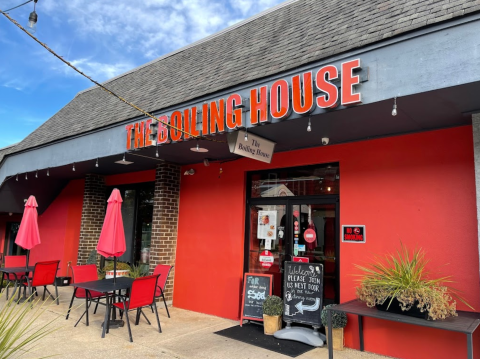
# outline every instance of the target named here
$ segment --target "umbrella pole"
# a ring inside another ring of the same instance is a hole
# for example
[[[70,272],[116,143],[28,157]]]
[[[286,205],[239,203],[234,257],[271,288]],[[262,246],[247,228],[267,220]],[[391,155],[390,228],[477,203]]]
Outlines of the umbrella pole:
[[[29,262],[29,258],[30,250],[27,249],[26,260],[26,269],[28,269]]]
[[[117,258],[118,257],[114,256],[114,272],[113,283],[116,283],[116,274],[117,262]]]

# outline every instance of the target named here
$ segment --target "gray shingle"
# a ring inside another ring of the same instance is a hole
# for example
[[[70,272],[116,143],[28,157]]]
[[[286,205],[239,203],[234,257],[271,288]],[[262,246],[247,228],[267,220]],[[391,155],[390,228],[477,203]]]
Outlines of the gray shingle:
[[[288,4],[198,44],[143,66],[108,82],[107,87],[147,111],[156,111],[243,83],[290,69],[409,31],[421,28],[427,24],[443,21],[480,10],[480,0],[461,1],[435,0],[411,0],[404,2],[376,0],[367,1],[351,0],[300,0]],[[136,111],[98,88],[94,88],[80,93],[62,109],[15,147],[0,151],[0,162],[7,153],[20,151],[117,123],[139,115]]]

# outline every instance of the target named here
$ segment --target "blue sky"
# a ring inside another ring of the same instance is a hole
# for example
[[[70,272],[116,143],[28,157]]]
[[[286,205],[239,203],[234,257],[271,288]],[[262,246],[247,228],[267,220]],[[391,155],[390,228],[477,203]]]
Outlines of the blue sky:
[[[205,37],[284,1],[282,0],[144,0],[140,1],[122,0],[38,0],[36,10],[38,17],[36,37],[73,64],[97,81],[104,81]],[[73,71],[35,42],[0,14],[0,148],[20,141],[68,103],[80,91],[94,85]],[[25,26],[33,6],[32,2],[10,12],[10,16]],[[2,0],[0,4],[0,9],[5,10],[20,4],[27,0]]]

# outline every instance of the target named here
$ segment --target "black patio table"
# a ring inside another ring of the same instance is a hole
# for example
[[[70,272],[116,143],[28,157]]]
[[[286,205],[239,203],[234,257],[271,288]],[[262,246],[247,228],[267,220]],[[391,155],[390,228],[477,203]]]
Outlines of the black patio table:
[[[13,295],[15,295],[18,285],[19,279],[17,274],[22,273],[20,274],[26,273],[28,276],[28,273],[33,272],[35,268],[34,266],[30,266],[26,267],[24,266],[20,266],[22,267],[10,267],[0,268],[0,272],[2,272],[1,287],[3,287],[4,274],[13,274],[15,278],[14,286]],[[19,296],[20,298],[20,294],[19,292]]]
[[[113,278],[93,281],[74,283],[69,285],[75,287],[75,292],[78,287],[84,289],[87,291],[94,291],[99,292],[105,294],[106,300],[106,305],[105,318],[102,331],[102,338],[105,338],[105,333],[109,331],[108,325],[109,321],[109,315],[111,307],[111,299],[108,297],[112,296],[111,293],[122,290],[128,290],[131,288],[134,278],[126,277],[117,277],[115,284]],[[87,309],[87,322],[88,324],[88,306]]]
[[[468,359],[473,359],[473,333],[480,324],[480,313],[461,311],[457,311],[458,316],[449,318],[442,320],[429,320],[398,314],[382,311],[375,308],[370,308],[364,303],[357,300],[353,300],[336,306],[327,308],[328,326],[328,334],[330,339],[332,336],[331,315],[332,311],[342,312],[357,315],[358,319],[360,343],[360,351],[364,351],[363,324],[363,316],[403,323],[445,330],[467,334],[467,351]],[[328,345],[329,359],[333,359],[333,347],[332,340],[328,340]]]

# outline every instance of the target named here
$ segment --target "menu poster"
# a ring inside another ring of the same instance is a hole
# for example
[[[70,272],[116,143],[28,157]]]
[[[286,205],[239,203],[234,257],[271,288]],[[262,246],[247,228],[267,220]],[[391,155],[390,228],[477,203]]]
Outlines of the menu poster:
[[[277,227],[277,211],[258,211],[258,219],[257,238],[262,239],[271,239],[276,240]]]

